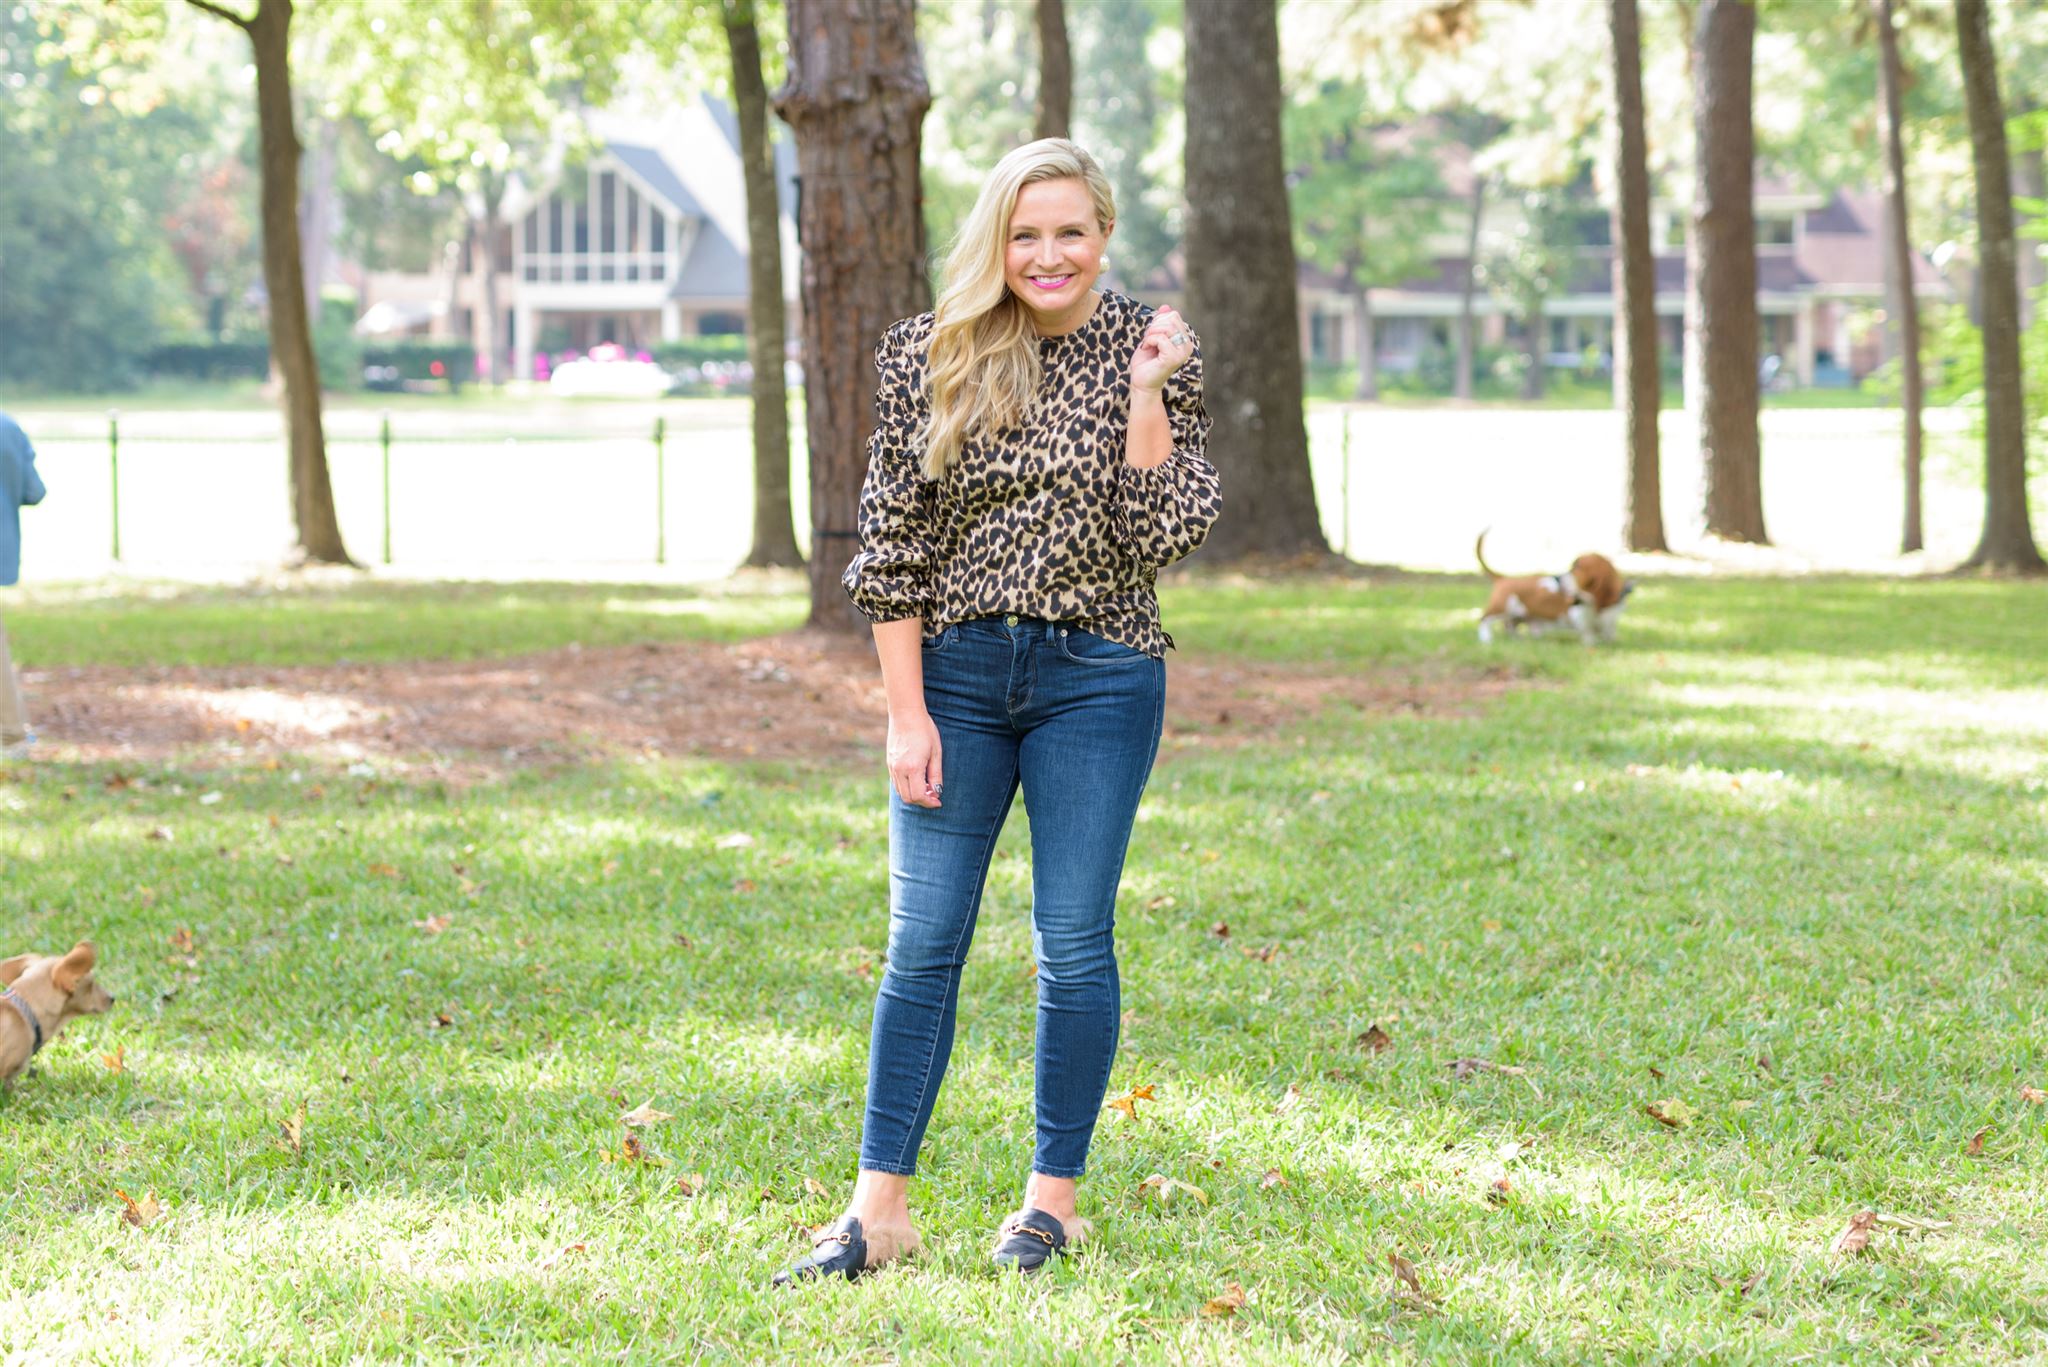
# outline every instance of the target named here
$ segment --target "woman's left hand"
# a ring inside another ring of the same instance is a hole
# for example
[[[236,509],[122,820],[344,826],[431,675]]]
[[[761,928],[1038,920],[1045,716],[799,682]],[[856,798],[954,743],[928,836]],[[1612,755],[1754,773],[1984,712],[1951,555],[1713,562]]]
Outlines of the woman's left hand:
[[[1170,306],[1161,306],[1150,321],[1133,355],[1130,366],[1130,380],[1133,390],[1162,391],[1171,375],[1181,368],[1194,353],[1196,338],[1184,319]]]

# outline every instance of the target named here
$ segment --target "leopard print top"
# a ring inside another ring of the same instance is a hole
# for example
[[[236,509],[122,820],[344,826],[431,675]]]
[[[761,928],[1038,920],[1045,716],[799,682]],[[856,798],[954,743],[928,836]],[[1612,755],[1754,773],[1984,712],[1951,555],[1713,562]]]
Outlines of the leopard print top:
[[[920,617],[926,641],[964,619],[1013,614],[1061,620],[1159,659],[1174,643],[1161,626],[1155,586],[1157,572],[1200,546],[1221,508],[1218,473],[1203,454],[1211,423],[1202,406],[1200,348],[1169,380],[1165,392],[1173,450],[1160,466],[1140,471],[1125,460],[1131,358],[1154,310],[1125,295],[1105,290],[1089,320],[1070,334],[1040,339],[1043,378],[1024,422],[995,434],[971,436],[944,481],[926,480],[915,433],[928,412],[926,363],[934,316],[928,312],[892,325],[877,346],[877,418],[860,505],[860,547],[841,579],[856,607],[876,623]]]

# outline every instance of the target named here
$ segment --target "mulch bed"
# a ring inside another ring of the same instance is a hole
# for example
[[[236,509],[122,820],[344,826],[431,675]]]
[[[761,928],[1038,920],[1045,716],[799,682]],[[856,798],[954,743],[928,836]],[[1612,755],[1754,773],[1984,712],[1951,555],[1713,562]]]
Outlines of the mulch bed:
[[[481,779],[513,769],[633,754],[815,762],[879,762],[886,726],[886,701],[871,645],[802,631],[727,645],[695,642],[566,649],[509,659],[315,667],[50,669],[25,673],[30,710],[50,758],[127,763],[233,764],[289,755]],[[1212,657],[1171,661],[1164,759],[1179,749],[1282,739],[1302,722],[1333,706],[1384,714],[1468,715],[1526,681],[1511,664],[1478,669],[1432,665],[1338,673]]]

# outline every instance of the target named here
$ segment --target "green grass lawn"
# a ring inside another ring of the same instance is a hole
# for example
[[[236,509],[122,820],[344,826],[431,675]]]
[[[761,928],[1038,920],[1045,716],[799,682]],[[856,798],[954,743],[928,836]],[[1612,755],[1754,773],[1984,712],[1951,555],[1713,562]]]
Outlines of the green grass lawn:
[[[855,1167],[867,1030],[885,932],[885,814],[878,771],[634,759],[462,788],[312,762],[268,768],[0,765],[0,954],[96,936],[118,1007],[69,1031],[0,1105],[7,1351],[36,1360],[669,1359],[1567,1362],[2034,1361],[2048,1356],[2048,1110],[2020,1094],[2048,1081],[2048,596],[2042,585],[1834,580],[1652,582],[1633,601],[1618,649],[1590,654],[1560,640],[1477,648],[1469,580],[1182,583],[1165,608],[1189,661],[1232,656],[1442,681],[1509,664],[1529,686],[1462,716],[1325,712],[1276,737],[1225,748],[1220,726],[1168,738],[1137,826],[1118,907],[1127,1035],[1111,1086],[1155,1088],[1135,1122],[1106,1112],[1082,1194],[1093,1247],[1033,1282],[992,1276],[983,1259],[1031,1151],[1028,835],[1020,808],[1000,848],[963,992],[956,1058],[912,1190],[930,1252],[867,1282],[772,1293],[766,1278],[838,1209]],[[332,590],[295,598],[200,590],[101,600],[51,590],[8,608],[18,654],[48,664],[364,660],[779,630],[801,618],[795,598],[525,586]],[[618,1161],[622,1112],[647,1100],[676,1117],[642,1133],[659,1166]],[[1864,1255],[1830,1252],[1858,1210],[1885,1216]],[[162,1202],[147,1228],[124,1224],[115,1188]],[[1201,1189],[1163,1203],[1140,1186],[1156,1173]],[[1396,1294],[1392,1252],[1415,1264],[1424,1294]],[[1247,1299],[1233,1315],[1202,1312],[1234,1282]],[[279,1127],[305,1106],[296,1147]]]

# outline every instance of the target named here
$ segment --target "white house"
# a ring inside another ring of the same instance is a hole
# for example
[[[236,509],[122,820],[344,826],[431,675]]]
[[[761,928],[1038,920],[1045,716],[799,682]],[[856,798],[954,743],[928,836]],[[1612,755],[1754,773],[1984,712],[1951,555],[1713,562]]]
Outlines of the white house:
[[[467,336],[481,353],[493,342],[512,353],[514,378],[532,378],[537,354],[613,342],[633,347],[703,335],[745,333],[748,314],[748,237],[737,119],[729,104],[706,96],[652,117],[593,113],[588,126],[597,149],[580,164],[530,186],[517,179],[506,198],[498,243],[497,319],[484,319],[483,252],[451,248],[447,275],[381,273],[368,283],[385,319],[443,335]],[[784,294],[793,330],[797,323],[799,269],[794,230],[795,156],[785,131],[774,147],[781,222]]]

